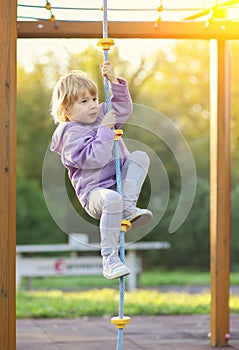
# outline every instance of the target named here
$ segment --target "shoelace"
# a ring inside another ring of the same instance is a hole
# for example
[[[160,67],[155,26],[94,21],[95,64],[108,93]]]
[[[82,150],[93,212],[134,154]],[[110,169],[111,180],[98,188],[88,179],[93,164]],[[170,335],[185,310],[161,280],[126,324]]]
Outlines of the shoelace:
[[[110,266],[111,264],[111,266],[120,262],[120,260],[118,256],[114,254],[114,255],[109,256],[109,261],[108,262]]]

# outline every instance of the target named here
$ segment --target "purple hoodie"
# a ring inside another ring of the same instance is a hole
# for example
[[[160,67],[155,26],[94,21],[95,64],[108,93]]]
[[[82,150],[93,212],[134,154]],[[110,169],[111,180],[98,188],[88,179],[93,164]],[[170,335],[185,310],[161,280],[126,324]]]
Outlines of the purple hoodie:
[[[100,103],[100,111],[97,120],[91,124],[83,124],[79,122],[60,122],[53,134],[50,149],[56,152],[61,156],[61,160],[63,164],[68,170],[68,175],[75,190],[78,198],[82,206],[85,208],[89,192],[96,187],[109,188],[116,184],[115,158],[114,155],[114,140],[115,134],[113,130],[106,126],[99,126],[102,120],[107,111],[106,103]],[[123,123],[127,121],[132,111],[132,103],[127,84],[124,80],[119,79],[120,84],[111,84],[112,96],[111,100],[112,108],[116,115],[117,121],[115,128],[119,128]],[[126,147],[122,138],[119,138],[118,144],[121,167],[130,154]]]

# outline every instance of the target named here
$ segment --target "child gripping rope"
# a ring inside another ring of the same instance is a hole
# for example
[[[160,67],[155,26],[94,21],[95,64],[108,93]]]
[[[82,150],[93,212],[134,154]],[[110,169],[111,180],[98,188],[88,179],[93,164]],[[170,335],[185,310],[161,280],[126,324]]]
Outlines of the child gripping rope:
[[[117,129],[128,120],[132,112],[132,103],[127,83],[124,79],[116,78],[114,68],[111,62],[107,61],[101,65],[102,75],[108,78],[111,89],[111,110],[107,112],[107,107],[105,102],[99,104],[97,87],[95,83],[80,73],[72,72],[60,78],[53,91],[51,107],[51,113],[57,126],[52,137],[51,150],[58,153],[64,166],[68,169],[68,174],[79,201],[88,214],[99,221],[101,244],[101,254],[103,258],[103,275],[108,279],[118,278],[129,274],[130,270],[120,259],[118,253],[122,214],[124,218],[132,224],[132,228],[144,226],[152,219],[152,213],[147,209],[141,209],[137,207],[137,201],[149,167],[149,157],[144,151],[129,152],[122,138],[118,140],[122,186],[122,194],[117,193],[114,148],[115,131],[111,128]]]

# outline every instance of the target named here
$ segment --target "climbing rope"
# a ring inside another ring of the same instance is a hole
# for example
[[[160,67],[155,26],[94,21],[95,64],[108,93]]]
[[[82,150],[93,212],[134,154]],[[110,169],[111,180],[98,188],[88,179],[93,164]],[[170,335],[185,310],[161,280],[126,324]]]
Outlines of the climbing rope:
[[[111,318],[111,323],[116,325],[118,329],[117,350],[121,350],[123,341],[123,329],[125,328],[126,324],[130,322],[130,318],[124,315],[124,304],[125,282],[125,276],[120,278],[119,292],[120,296],[119,305],[119,316]],[[104,61],[108,61],[108,52],[110,47],[114,45],[114,40],[109,38],[108,37],[108,30],[107,7],[107,0],[103,0],[103,38],[98,41],[98,46],[101,46],[104,52]],[[116,171],[116,175],[117,189],[118,193],[122,195],[122,186],[121,177],[120,162],[118,142],[119,136],[123,135],[121,130],[114,130],[116,134],[114,144],[114,150]],[[130,223],[124,219],[123,212],[122,217],[120,237],[120,258],[123,263],[125,263],[125,239],[124,235],[127,230],[130,226]],[[111,110],[111,103],[109,83],[108,78],[104,76],[104,82],[106,102],[108,111]]]

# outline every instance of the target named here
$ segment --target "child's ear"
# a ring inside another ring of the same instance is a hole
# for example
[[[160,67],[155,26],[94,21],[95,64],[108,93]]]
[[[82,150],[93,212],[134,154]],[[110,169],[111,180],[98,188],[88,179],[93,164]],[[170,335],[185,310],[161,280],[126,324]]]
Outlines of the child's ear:
[[[67,107],[64,107],[63,111],[64,115],[64,120],[66,121],[70,121],[71,120],[70,115],[70,110],[71,110],[69,106],[65,106]]]
[[[69,116],[71,111],[71,108],[69,106],[65,106],[67,107],[64,107],[63,111],[65,116]]]
[[[65,106],[67,107],[64,107],[63,112],[64,110],[64,114],[69,114],[70,110],[69,106]]]

